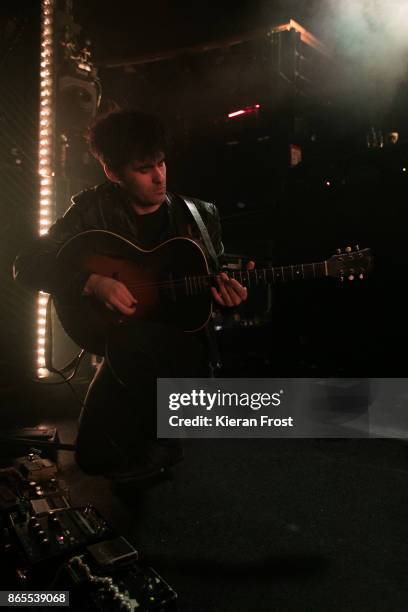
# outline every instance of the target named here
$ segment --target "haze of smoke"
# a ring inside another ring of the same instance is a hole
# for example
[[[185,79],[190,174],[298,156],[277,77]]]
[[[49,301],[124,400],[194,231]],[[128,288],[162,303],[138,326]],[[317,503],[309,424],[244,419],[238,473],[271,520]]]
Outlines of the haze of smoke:
[[[360,94],[375,95],[378,107],[384,110],[389,103],[399,82],[407,76],[408,56],[408,0],[328,0],[321,3],[313,21],[315,28],[339,57],[343,63],[343,85],[349,92],[358,90]]]

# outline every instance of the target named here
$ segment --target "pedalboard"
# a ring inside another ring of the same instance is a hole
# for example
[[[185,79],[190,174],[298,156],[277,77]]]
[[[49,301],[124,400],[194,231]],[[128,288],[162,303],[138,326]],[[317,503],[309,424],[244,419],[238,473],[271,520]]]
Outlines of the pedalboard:
[[[35,453],[31,453],[14,461],[14,467],[0,470],[0,550],[6,561],[3,574],[4,588],[14,583],[14,588],[50,588],[70,591],[70,602],[74,609],[83,609],[96,612],[117,612],[125,610],[141,612],[172,612],[176,610],[177,594],[152,568],[139,564],[139,553],[128,540],[117,533],[92,505],[72,507],[68,488],[64,481],[56,478],[57,468],[53,462]]]
[[[84,507],[70,508],[38,514],[31,514],[24,510],[17,511],[10,514],[11,526],[28,562],[33,565],[53,559],[64,558],[83,547],[110,537],[114,535],[111,527],[93,507],[89,505]]]

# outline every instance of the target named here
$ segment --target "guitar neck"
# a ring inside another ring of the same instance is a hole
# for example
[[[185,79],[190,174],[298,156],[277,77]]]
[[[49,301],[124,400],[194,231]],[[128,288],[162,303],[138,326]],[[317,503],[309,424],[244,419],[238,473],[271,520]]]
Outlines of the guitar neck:
[[[285,282],[299,280],[316,279],[328,276],[327,261],[322,262],[296,265],[292,265],[250,270],[234,271],[228,271],[229,276],[237,280],[248,287],[281,282]]]

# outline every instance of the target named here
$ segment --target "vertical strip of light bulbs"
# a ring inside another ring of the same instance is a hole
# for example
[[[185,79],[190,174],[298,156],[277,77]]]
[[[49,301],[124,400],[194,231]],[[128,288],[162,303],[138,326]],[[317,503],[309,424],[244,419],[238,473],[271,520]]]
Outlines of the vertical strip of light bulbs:
[[[55,0],[41,0],[41,46],[40,69],[39,142],[39,206],[38,229],[40,235],[45,235],[54,219],[55,211],[55,193],[53,160],[54,142],[54,24]],[[46,321],[47,305],[49,297],[46,293],[40,292],[37,299],[37,327],[36,342],[37,364],[37,376],[41,378],[48,375],[45,358],[46,346]]]

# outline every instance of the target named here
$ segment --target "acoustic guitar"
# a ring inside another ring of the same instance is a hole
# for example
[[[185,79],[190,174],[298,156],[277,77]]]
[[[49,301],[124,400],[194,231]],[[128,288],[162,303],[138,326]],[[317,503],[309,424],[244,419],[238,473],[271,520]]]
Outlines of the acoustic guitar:
[[[130,317],[112,311],[94,297],[63,294],[54,297],[56,311],[67,334],[81,347],[94,354],[103,355],[106,335],[114,325],[131,324],[133,320],[148,320],[171,325],[187,332],[192,332],[202,329],[211,318],[213,301],[210,287],[216,286],[216,274],[211,273],[204,251],[198,244],[189,238],[179,237],[168,240],[151,250],[143,250],[128,240],[114,233],[102,230],[90,230],[77,235],[64,244],[56,257],[63,262],[68,262],[81,270],[114,278],[124,283],[138,301],[135,314]],[[338,252],[325,261],[241,271],[228,271],[229,275],[248,288],[268,284],[328,277],[351,280],[364,278],[371,268],[372,257],[369,249],[351,251],[349,247],[344,253]]]

